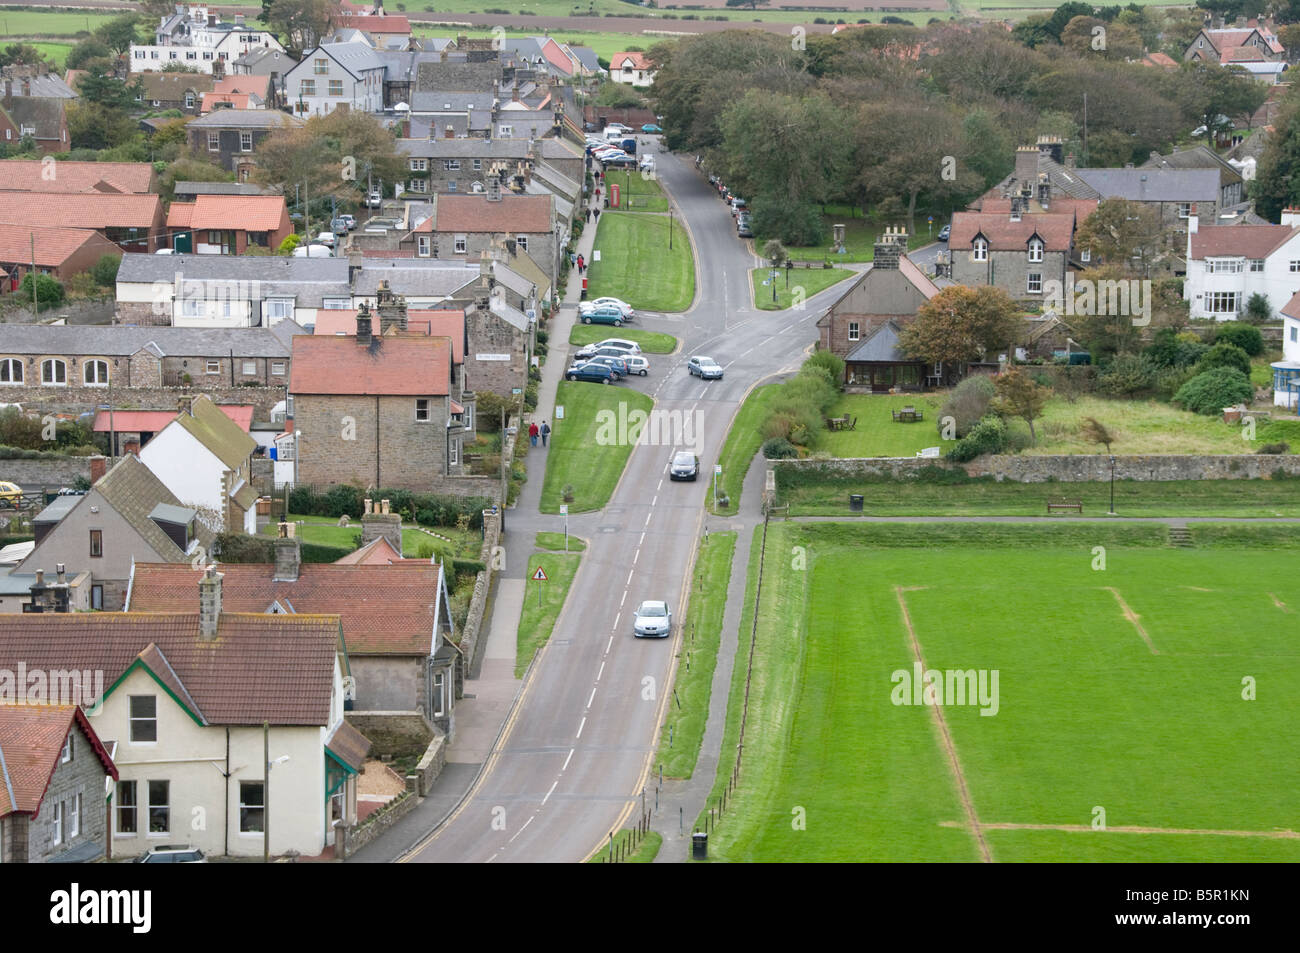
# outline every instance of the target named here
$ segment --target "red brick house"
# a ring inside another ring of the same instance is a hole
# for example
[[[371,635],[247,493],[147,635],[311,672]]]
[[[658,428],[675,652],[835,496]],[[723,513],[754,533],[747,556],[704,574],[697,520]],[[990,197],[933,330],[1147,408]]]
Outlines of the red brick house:
[[[120,248],[93,230],[74,228],[49,228],[0,224],[0,291],[16,290],[24,275],[33,267],[33,259],[38,273],[51,275],[63,281],[75,274],[89,270],[105,254],[120,254]]]
[[[194,203],[173,203],[168,212],[167,225],[173,245],[178,251],[205,254],[241,255],[252,245],[275,251],[292,230],[284,197],[276,195],[249,196],[205,194],[197,196]]]
[[[94,192],[61,193],[27,192],[0,192],[0,224],[33,227],[46,227],[61,223],[95,231],[122,250],[149,253],[156,249],[166,227],[159,196],[152,194],[109,194]]]

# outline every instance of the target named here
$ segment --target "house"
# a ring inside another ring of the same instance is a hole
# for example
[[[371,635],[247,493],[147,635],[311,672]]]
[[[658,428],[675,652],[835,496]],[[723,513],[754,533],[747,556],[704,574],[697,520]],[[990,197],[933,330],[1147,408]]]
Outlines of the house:
[[[454,370],[451,340],[424,335],[385,334],[385,325],[372,329],[370,308],[366,305],[358,312],[356,336],[311,335],[296,338],[290,389],[295,412],[297,482],[321,486],[344,483],[427,490],[439,485],[443,479],[464,474],[462,445],[467,433],[465,404],[453,397]]]
[[[907,236],[903,229],[888,228],[875,245],[873,267],[859,277],[817,322],[819,333],[818,348],[830,351],[845,360],[845,385],[852,392],[886,392],[892,389],[920,390],[931,372],[924,363],[902,353],[898,347],[898,334],[915,316],[919,308],[938,293],[938,287],[906,256]]]
[[[121,249],[99,233],[89,229],[36,227],[0,224],[0,291],[16,291],[24,275],[34,266],[39,274],[47,274],[64,281],[76,274],[90,270],[105,255],[121,256]]]
[[[185,507],[197,511],[200,520],[215,532],[255,534],[257,530],[255,504],[259,495],[252,482],[252,458],[258,443],[204,395],[182,400],[177,417],[138,451],[139,458]]]
[[[610,58],[609,78],[615,82],[643,88],[653,85],[655,72],[646,54],[638,52],[617,52]]]
[[[265,108],[275,108],[275,100],[278,94],[277,86],[271,75],[248,75],[229,75],[213,82],[213,94],[230,95],[248,94]]]
[[[1222,211],[1235,208],[1246,201],[1244,178],[1239,170],[1202,143],[1185,149],[1177,149],[1168,156],[1152,151],[1149,159],[1139,168],[1146,169],[1210,169],[1219,173],[1219,192],[1214,204]]]
[[[293,230],[284,197],[278,195],[241,196],[204,194],[197,196],[193,203],[173,202],[168,212],[167,223],[173,249],[183,253],[241,255],[251,246],[275,251]]]
[[[198,115],[202,97],[211,92],[214,84],[213,75],[176,72],[143,72],[128,76],[128,83],[140,82],[142,91],[136,100],[154,110],[164,110],[177,109],[191,116]]]
[[[405,190],[416,195],[439,193],[453,194],[486,193],[489,177],[519,177],[520,184],[534,173],[537,166],[545,164],[567,179],[582,182],[584,174],[584,158],[581,152],[554,138],[532,140],[516,138],[432,138],[428,139],[398,139],[398,148],[406,157],[408,172]]]
[[[338,16],[334,22],[335,31],[354,30],[364,34],[370,45],[377,49],[408,49],[411,39],[411,26],[408,18],[403,15],[389,15],[381,13],[368,15],[344,13]]]
[[[1273,379],[1274,405],[1288,408],[1295,414],[1300,408],[1300,289],[1280,310],[1283,320],[1283,360],[1272,363]]]
[[[361,711],[418,711],[452,737],[455,690],[463,657],[454,643],[447,585],[442,565],[429,560],[400,558],[381,564],[301,563],[299,540],[287,535],[288,524],[281,524],[287,534],[275,540],[274,563],[222,564],[222,599],[225,612],[339,616],[353,687],[350,709]],[[204,572],[188,565],[138,563],[134,568],[127,612],[182,612]],[[400,536],[400,516],[390,514]],[[393,545],[381,535],[385,548]],[[364,516],[363,525],[375,517]]]
[[[221,21],[215,11],[210,13],[206,6],[177,4],[176,12],[161,18],[151,44],[131,44],[129,50],[130,72],[160,71],[170,63],[178,63],[208,74],[224,75],[231,63],[258,48],[283,52],[284,48],[272,31],[246,25],[242,15],[237,15],[232,23]]]
[[[254,152],[263,140],[276,132],[295,129],[303,126],[303,121],[279,110],[263,109],[220,109],[189,122],[185,128],[191,150],[206,154],[209,160],[236,174],[241,182],[247,181],[255,164]]]
[[[69,571],[60,563],[54,567],[54,581],[48,581],[45,570],[40,568],[27,572],[17,571],[16,564],[24,559],[24,555],[11,563],[0,565],[0,613],[20,613],[38,611],[57,611],[86,612],[92,609],[91,599],[92,575],[89,570]],[[27,542],[29,553],[35,543]]]
[[[372,47],[363,42],[325,43],[305,54],[301,62],[287,70],[285,76],[286,102],[296,116],[324,115],[343,105],[356,112],[382,112],[385,64]]]
[[[117,246],[120,251],[153,252],[157,247],[166,228],[159,196],[151,194],[112,194],[92,192],[63,193],[57,192],[0,192],[0,224],[29,227],[48,227],[56,223],[75,224],[77,228],[93,231]]]
[[[4,97],[22,97],[47,98],[71,100],[78,98],[78,94],[68,82],[54,73],[50,72],[42,65],[31,66],[21,65],[11,65],[0,70],[0,79]]]
[[[1182,297],[1189,302],[1189,317],[1194,318],[1213,318],[1219,321],[1239,321],[1253,295],[1259,294],[1268,300],[1271,314],[1290,302],[1300,287],[1300,209],[1285,209],[1279,225],[1233,225],[1199,226],[1199,216],[1190,217],[1187,250],[1187,271]]]
[[[232,109],[245,110],[266,108],[264,100],[256,94],[249,92],[214,92],[203,93],[199,111],[201,115],[207,115],[219,109]]]
[[[173,189],[174,201],[193,202],[198,195],[242,195],[247,196],[275,194],[270,188],[247,182],[198,182],[181,180],[174,183]]]
[[[66,120],[65,107],[67,100],[60,98],[49,98],[6,96],[0,100],[0,140],[17,149],[25,138],[30,138],[43,154],[67,152],[72,146]]]
[[[403,297],[410,308],[441,310],[472,299],[472,284],[480,277],[477,264],[468,260],[442,260],[404,257],[376,259],[355,257],[351,306],[376,305],[381,287]]]
[[[572,77],[577,71],[577,58],[571,55],[566,47],[549,36],[530,36],[528,37],[503,37],[500,43],[500,49],[514,54],[523,61],[532,65],[538,73],[562,79]]]
[[[63,565],[83,566],[91,572],[91,609],[120,610],[124,603],[133,561],[186,562],[211,550],[214,534],[199,520],[196,510],[185,507],[141,461],[130,454],[117,462],[84,496],[66,498],[74,503],[60,505],[59,512],[38,514],[34,521],[35,548],[18,566],[19,572],[31,572]]]
[[[498,183],[489,180],[487,193],[478,195],[434,195],[434,216],[415,228],[412,234],[418,256],[478,262],[483,251],[502,241],[531,258],[547,275],[552,284],[556,282],[559,270],[559,257],[568,232],[554,221],[554,195],[524,195],[504,194]]]
[[[1045,283],[1056,281],[1064,283],[1073,257],[1076,220],[1074,212],[1023,214],[1017,206],[1010,213],[958,212],[952,218],[949,245],[952,281],[968,286],[991,285],[1004,289],[1013,298],[1032,301],[1043,301]]]
[[[118,769],[78,702],[17,704],[0,698],[0,864],[27,863],[86,863],[104,858],[108,816],[104,798],[106,785],[118,781]]]
[[[179,416],[176,411],[162,410],[158,411],[117,408],[110,407],[97,410],[92,427],[94,433],[106,433],[110,435],[112,456],[119,456],[127,452],[137,452]],[[219,405],[218,409],[235,423],[245,434],[250,432],[255,408],[251,405]]]
[[[313,324],[320,309],[352,307],[348,261],[337,258],[318,258],[187,255],[156,256],[127,254],[119,266],[116,288],[116,322],[120,324],[155,325],[201,328],[272,328],[287,320],[305,327]]]
[[[1213,63],[1223,66],[1248,66],[1259,63],[1277,63],[1285,70],[1286,51],[1277,37],[1268,26],[1256,23],[1242,28],[1203,28],[1193,38],[1184,53],[1184,61]]]
[[[157,191],[157,174],[152,164],[144,162],[98,162],[58,160],[56,166],[51,167],[48,162],[40,160],[8,159],[3,164],[4,176],[0,177],[0,192],[15,191],[21,192],[150,194]]]
[[[98,737],[114,739],[118,778],[109,801],[111,856],[128,857],[159,843],[185,843],[211,856],[322,855],[356,823],[355,780],[370,744],[345,721],[339,616],[223,612],[221,574],[211,569],[192,590],[187,611],[164,613],[50,613],[0,618],[0,667],[102,672],[104,688],[86,714]],[[267,770],[273,772],[273,791],[267,789]]]

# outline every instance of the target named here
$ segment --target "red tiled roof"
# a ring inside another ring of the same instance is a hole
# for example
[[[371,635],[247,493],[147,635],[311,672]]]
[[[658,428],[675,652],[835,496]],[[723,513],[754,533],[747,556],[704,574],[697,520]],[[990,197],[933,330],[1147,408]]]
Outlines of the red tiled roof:
[[[1172,57],[1162,52],[1157,51],[1145,55],[1141,61],[1143,65],[1163,68],[1168,69],[1178,69],[1178,63]]]
[[[1286,316],[1300,321],[1300,291],[1297,291],[1288,302],[1279,312]]]
[[[287,210],[283,196],[275,195],[253,196],[225,195],[198,195],[195,202],[190,225],[195,229],[230,229],[272,232],[280,227]]]
[[[0,701],[0,818],[16,812],[38,816],[42,801],[69,733],[78,725],[106,770],[116,780],[117,770],[81,709],[75,704],[13,704]]]
[[[145,194],[150,192],[154,175],[153,166],[148,163],[120,162],[97,162],[58,160],[52,166],[39,160],[8,159],[3,162],[3,174],[0,178],[0,191],[22,191],[68,193],[93,192],[115,192],[127,194]]]
[[[621,70],[626,63],[638,70],[650,70],[650,63],[645,55],[640,52],[617,52],[610,59],[611,70]]]
[[[550,195],[503,195],[500,201],[491,201],[484,195],[440,195],[436,197],[435,215],[417,228],[416,232],[461,233],[536,234],[552,232],[552,201]]]
[[[358,15],[345,13],[337,17],[336,29],[355,29],[366,33],[391,34],[411,34],[411,27],[408,17],[401,15]]]
[[[1240,62],[1261,62],[1265,61],[1264,53],[1256,47],[1250,46],[1238,46],[1224,51],[1221,57],[1221,63],[1225,65]]]
[[[297,582],[274,582],[274,564],[223,564],[222,601],[224,611],[264,614],[277,600],[283,608],[298,612],[341,617],[345,644],[350,654],[429,655],[438,646],[433,642],[440,567],[425,560],[405,560],[389,565],[301,563]],[[132,582],[130,611],[169,612],[193,605],[202,573],[186,564],[136,563]]]
[[[1191,237],[1191,258],[1196,259],[1219,256],[1242,257],[1254,259],[1264,258],[1294,234],[1297,229],[1283,225],[1237,225],[1233,226],[1202,226]]]
[[[298,335],[293,338],[290,393],[296,395],[320,394],[333,395],[424,396],[449,394],[451,349],[445,338],[416,336],[373,336],[369,348],[358,345],[355,337],[338,337],[331,335]]]
[[[380,536],[356,550],[335,561],[334,565],[387,565],[392,563],[405,561],[402,555],[388,541],[386,537]],[[428,562],[423,559],[418,562]]]
[[[91,229],[52,227],[48,228],[0,224],[0,263],[31,263],[33,256],[33,236],[35,240],[35,260],[38,267],[58,267],[88,242],[97,242],[105,245],[104,253],[112,253],[116,247]]]
[[[168,211],[166,222],[167,227],[187,229],[191,227],[191,221],[195,206],[194,203],[173,202]]]
[[[158,411],[114,410],[111,415],[108,410],[99,410],[96,415],[93,427],[93,432],[110,432],[110,422],[116,432],[157,433],[177,417],[176,411]],[[247,433],[250,429],[254,410],[253,405],[222,405],[218,408]]]
[[[330,716],[335,660],[339,647],[338,616],[242,614],[222,612],[215,641],[205,642],[199,636],[198,611],[177,613],[0,614],[0,667],[15,671],[20,660],[29,668],[103,670],[106,692],[133,665],[154,645],[201,711],[196,713],[210,725],[328,725]],[[183,594],[187,609],[197,610],[198,590],[196,573],[194,586]]]
[[[464,364],[464,311],[458,310],[407,309],[408,333],[450,338],[453,352],[453,363]],[[314,334],[334,336],[355,336],[357,309],[322,309],[317,312]]]
[[[218,103],[230,103],[230,108],[247,110],[258,107],[250,101],[252,94],[248,92],[228,93],[209,92],[202,95],[200,107],[200,114],[206,115],[214,110]]]
[[[1039,213],[1024,215],[1019,222],[1012,222],[1007,214],[960,212],[953,214],[950,242],[950,248],[970,249],[976,236],[981,234],[988,240],[991,251],[1025,251],[1029,241],[1035,233],[1042,239],[1047,251],[1065,251],[1070,247],[1075,221],[1074,213]]]
[[[46,193],[9,192],[0,199],[0,222],[18,225],[49,225],[55,221],[93,229],[116,228],[150,228],[160,216],[160,198],[153,194]]]
[[[1076,217],[1076,223],[1080,224],[1095,211],[1099,200],[1058,196],[1050,198],[1050,213],[1055,214],[1073,213]],[[973,203],[977,210],[986,214],[1001,214],[1009,216],[1011,208],[1011,199],[1003,197],[999,194],[987,194]],[[1026,215],[1031,216],[1046,213],[1031,211]]]
[[[235,93],[251,93],[265,100],[271,76],[236,75],[238,76],[227,76],[213,83],[212,93],[221,95]]]

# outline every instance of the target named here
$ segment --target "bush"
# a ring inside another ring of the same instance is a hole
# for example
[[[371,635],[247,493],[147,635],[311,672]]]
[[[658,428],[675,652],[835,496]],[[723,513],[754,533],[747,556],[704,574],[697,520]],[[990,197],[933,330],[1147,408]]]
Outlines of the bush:
[[[1099,391],[1114,396],[1126,396],[1147,392],[1153,389],[1159,369],[1158,365],[1145,355],[1127,354],[1116,356],[1100,374],[1098,381]]]
[[[1203,372],[1224,367],[1233,368],[1239,371],[1248,378],[1251,368],[1249,357],[1243,349],[1232,344],[1225,344],[1213,345],[1201,358],[1196,365],[1198,371]]]
[[[36,282],[36,298],[38,305],[53,304],[61,303],[65,297],[65,290],[63,284],[56,279],[48,275],[38,275]],[[28,302],[32,300],[32,275],[30,271],[23,278],[19,287],[19,296],[21,300]]]
[[[943,428],[943,418],[952,417],[955,422],[955,436],[960,439],[968,435],[978,422],[988,413],[989,405],[995,393],[994,383],[987,375],[978,375],[965,378],[955,387],[941,409],[938,424],[941,433]]]
[[[763,442],[761,449],[764,457],[768,459],[788,459],[798,457],[798,450],[787,440],[776,436]]]
[[[787,246],[805,247],[821,245],[825,239],[825,224],[818,208],[810,203],[791,203],[786,195],[774,196],[756,195],[749,203],[752,213],[753,228],[756,233],[777,238]]]
[[[985,454],[1002,452],[1007,446],[1007,431],[1005,423],[996,416],[990,415],[979,421],[971,430],[967,436],[959,440],[947,456],[954,462],[967,462]]]
[[[1268,454],[1272,455],[1289,453],[1290,447],[1286,441],[1264,444],[1256,450],[1256,454]]]
[[[1195,413],[1210,415],[1218,414],[1223,408],[1250,400],[1254,394],[1254,389],[1247,375],[1235,367],[1222,366],[1198,374],[1185,383],[1173,397],[1174,402]]]
[[[476,392],[476,403],[475,426],[477,431],[481,433],[498,433],[501,429],[502,411],[507,417],[517,406],[517,402],[491,391]]]
[[[1155,388],[1157,395],[1167,401],[1172,400],[1180,388],[1198,373],[1194,367],[1186,366],[1176,366],[1163,369],[1157,374]]]
[[[1264,343],[1261,331],[1255,326],[1238,322],[1229,322],[1221,325],[1217,328],[1214,338],[1214,344],[1223,344],[1234,345],[1242,350],[1249,356],[1258,356],[1264,353]]]
[[[106,288],[115,288],[117,274],[121,261],[121,255],[104,254],[96,263],[89,272],[98,286]]]
[[[837,389],[841,389],[841,383],[845,378],[845,364],[844,359],[827,350],[817,350],[804,363],[804,368],[816,367],[827,371],[832,382]]]
[[[413,512],[417,522],[424,525],[456,526],[459,517],[467,517],[469,528],[480,528],[482,524],[482,510],[492,506],[492,501],[485,497],[465,497],[420,493],[399,489],[377,489],[369,491],[353,485],[335,485],[322,492],[310,486],[297,486],[289,493],[289,510],[296,514],[336,518],[345,514],[359,520],[363,512],[365,498],[390,500],[392,510],[409,518]]]

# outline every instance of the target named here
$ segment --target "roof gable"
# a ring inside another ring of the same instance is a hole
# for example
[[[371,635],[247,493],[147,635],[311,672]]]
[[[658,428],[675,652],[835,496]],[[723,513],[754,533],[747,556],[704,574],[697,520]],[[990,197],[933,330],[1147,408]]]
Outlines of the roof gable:
[[[290,389],[294,395],[309,395],[440,396],[449,394],[451,345],[447,338],[427,336],[384,336],[373,334],[369,346],[358,345],[356,337],[305,335],[294,337]]]

